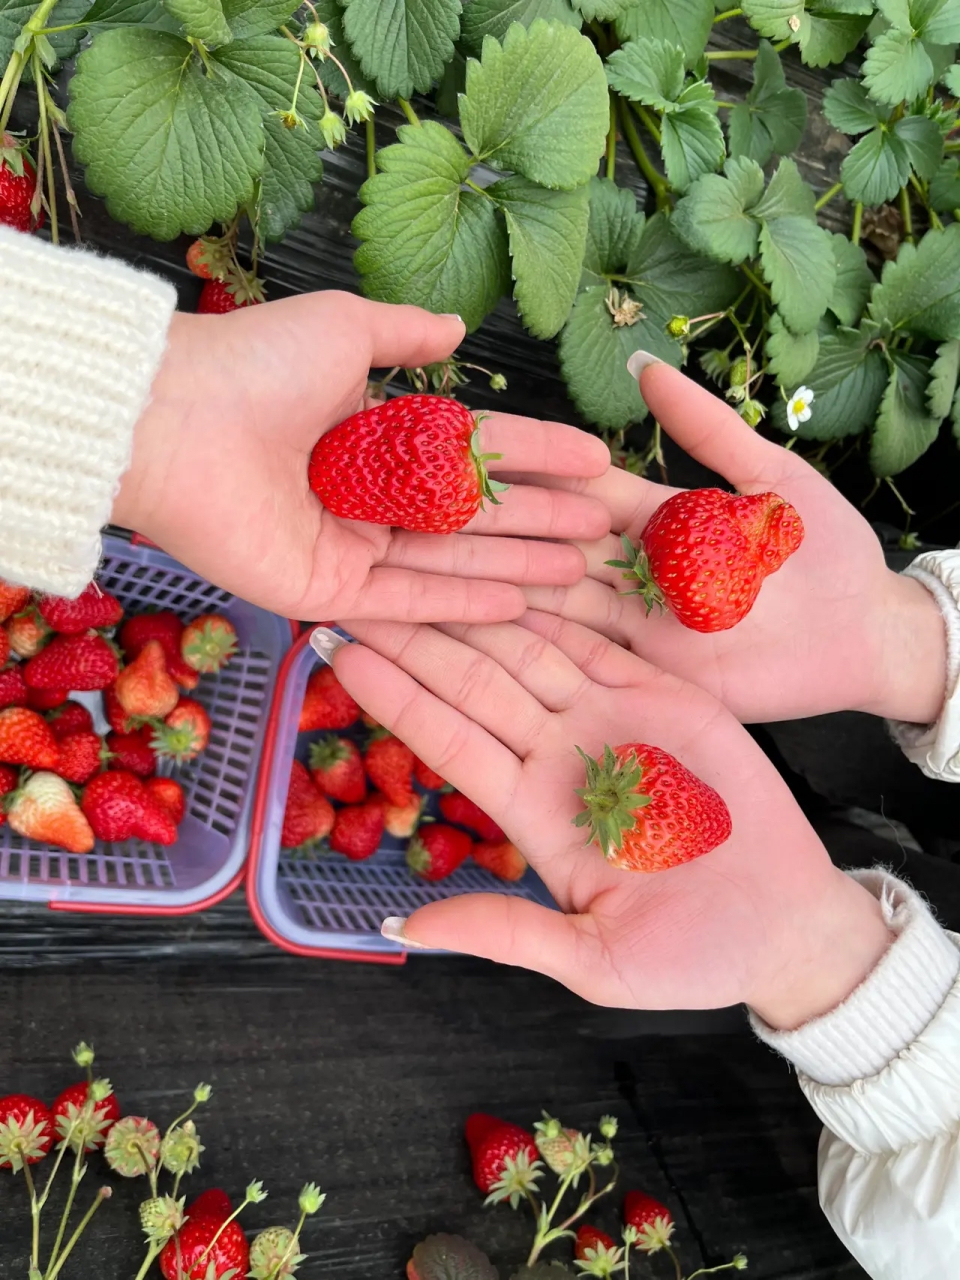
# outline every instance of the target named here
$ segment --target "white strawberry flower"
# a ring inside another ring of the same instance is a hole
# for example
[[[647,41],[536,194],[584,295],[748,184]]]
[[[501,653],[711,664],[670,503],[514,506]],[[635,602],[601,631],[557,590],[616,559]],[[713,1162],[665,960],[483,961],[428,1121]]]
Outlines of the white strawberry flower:
[[[800,386],[788,401],[787,406],[787,419],[790,430],[796,432],[801,424],[808,421],[812,414],[811,406],[815,398],[814,393],[811,389],[805,386]]]

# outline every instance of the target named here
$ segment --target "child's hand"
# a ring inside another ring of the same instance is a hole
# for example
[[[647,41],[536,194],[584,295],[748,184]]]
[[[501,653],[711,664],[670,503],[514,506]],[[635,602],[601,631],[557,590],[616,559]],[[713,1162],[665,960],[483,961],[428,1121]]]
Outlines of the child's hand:
[[[565,914],[502,895],[471,895],[426,905],[409,918],[404,937],[429,946],[468,953],[544,972],[598,1004],[646,1008],[720,1007],[746,1000],[773,1025],[792,1027],[840,1002],[871,969],[890,941],[875,899],[835,868],[778,774],[740,724],[704,690],[665,674],[594,633],[553,616],[531,612],[520,625],[420,627],[385,623],[343,623],[363,643],[338,648],[334,665],[344,685],[365,709],[492,816],[529,859]],[[680,867],[650,875],[613,869],[573,824],[585,771],[574,747],[598,756],[604,746],[637,740],[664,747],[720,793],[732,814],[733,835],[722,847]]]
[[[341,521],[327,513],[307,485],[308,457],[319,435],[362,407],[370,367],[417,366],[447,358],[463,337],[462,322],[409,307],[391,307],[332,292],[305,295],[216,317],[174,316],[167,356],[154,384],[152,402],[135,430],[133,463],[121,486],[112,518],[151,539],[213,582],[267,608],[300,619],[322,619],[340,616],[489,620],[518,616],[525,604],[518,583],[573,583],[584,573],[584,557],[574,546],[535,540],[601,537],[610,526],[604,506],[594,498],[519,484],[504,496],[503,504],[479,513],[464,534],[443,537],[392,532],[388,527]],[[493,413],[481,424],[482,451],[503,453],[503,467],[520,473],[546,471],[557,477],[599,477],[610,463],[602,442],[570,427]]]
[[[546,481],[603,499],[609,511],[614,534],[586,547],[589,576],[572,587],[533,587],[526,591],[529,604],[596,628],[643,657],[709,690],[743,721],[755,722],[811,715],[839,709],[858,709],[918,723],[931,723],[940,713],[946,677],[945,632],[938,607],[923,585],[887,570],[878,540],[867,523],[830,482],[796,455],[754,433],[728,405],[665,364],[655,364],[642,372],[642,393],[659,421],[681,447],[744,493],[775,491],[798,509],[806,532],[801,548],[764,583],[750,615],[729,631],[705,635],[684,628],[670,615],[647,614],[639,596],[622,594],[630,585],[605,561],[623,558],[619,535],[625,531],[635,544],[653,511],[674,491],[615,468],[591,482]]]

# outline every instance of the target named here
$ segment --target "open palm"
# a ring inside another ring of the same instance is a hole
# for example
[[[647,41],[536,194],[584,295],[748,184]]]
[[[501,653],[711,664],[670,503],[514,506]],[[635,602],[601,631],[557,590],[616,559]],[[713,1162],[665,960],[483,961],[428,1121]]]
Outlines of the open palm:
[[[151,405],[136,432],[134,464],[123,486],[114,515],[217,584],[263,606],[292,617],[322,619],[340,616],[489,620],[519,615],[525,604],[517,583],[572,583],[584,573],[584,559],[577,548],[539,540],[599,537],[610,521],[598,499],[520,483],[504,495],[503,505],[479,513],[465,533],[445,537],[395,532],[384,526],[339,520],[326,511],[307,486],[307,461],[317,438],[362,406],[371,367],[417,366],[446,358],[464,335],[461,321],[408,307],[392,307],[332,292],[309,294],[216,317],[175,316],[167,357],[155,383]],[[547,471],[555,477],[600,476],[609,462],[601,442],[570,427],[493,413],[480,427],[483,452],[503,453],[503,467],[519,473]]]

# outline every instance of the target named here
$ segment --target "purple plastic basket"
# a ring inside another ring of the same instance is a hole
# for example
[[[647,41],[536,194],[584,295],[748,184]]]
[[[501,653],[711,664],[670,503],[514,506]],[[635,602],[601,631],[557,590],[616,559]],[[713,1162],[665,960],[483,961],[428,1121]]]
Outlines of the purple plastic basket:
[[[132,614],[151,608],[170,608],[186,621],[206,611],[223,612],[238,632],[238,653],[220,674],[202,676],[195,695],[208,710],[213,725],[208,747],[196,760],[180,766],[164,763],[159,771],[177,778],[186,793],[186,812],[176,844],[166,847],[135,840],[113,843],[98,842],[91,854],[77,855],[21,838],[6,824],[0,828],[0,899],[43,902],[55,907],[90,911],[176,914],[192,912],[223,896],[241,878],[247,854],[256,776],[278,670],[293,637],[289,621],[244,602],[205,581],[156,548],[107,535],[98,580]],[[100,694],[76,694],[94,715],[97,732],[107,732]]]
[[[419,879],[407,868],[404,851],[407,841],[386,836],[378,852],[366,861],[353,862],[336,853],[300,857],[280,848],[280,837],[293,759],[306,761],[310,746],[322,733],[298,733],[298,723],[309,675],[319,663],[305,632],[288,655],[279,678],[266,747],[266,760],[259,783],[247,887],[252,914],[264,933],[282,948],[301,955],[394,962],[405,954],[400,946],[381,937],[380,925],[387,915],[408,915],[426,903],[470,892],[500,893],[554,906],[545,886],[531,870],[517,883],[503,882],[470,860],[448,878],[433,884]],[[438,817],[433,795],[426,811]]]

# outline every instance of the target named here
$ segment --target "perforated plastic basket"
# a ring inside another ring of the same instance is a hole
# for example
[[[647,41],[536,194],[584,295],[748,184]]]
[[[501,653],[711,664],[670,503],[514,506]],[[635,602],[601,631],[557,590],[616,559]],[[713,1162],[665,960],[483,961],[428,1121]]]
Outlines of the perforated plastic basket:
[[[0,828],[0,899],[47,902],[52,908],[96,912],[147,914],[187,914],[219,901],[237,887],[244,875],[256,779],[278,669],[296,631],[290,622],[244,602],[200,578],[156,548],[108,534],[104,541],[104,560],[97,580],[116,596],[131,615],[152,608],[170,608],[186,621],[207,610],[225,613],[238,631],[238,653],[221,673],[203,676],[195,694],[210,713],[212,724],[209,746],[195,761],[179,766],[164,764],[160,771],[177,777],[186,792],[186,812],[176,844],[166,847],[135,840],[113,843],[98,842],[91,854],[75,855],[21,838],[6,824]],[[77,694],[94,715],[98,731],[106,732],[100,694]]]
[[[532,871],[516,884],[500,881],[470,860],[449,877],[434,884],[417,879],[407,867],[404,854],[406,841],[386,836],[378,852],[366,861],[353,862],[338,854],[296,855],[280,848],[280,838],[293,758],[306,761],[310,744],[322,734],[297,732],[308,677],[320,661],[309,646],[310,631],[306,631],[291,649],[281,670],[267,734],[264,765],[258,784],[246,889],[252,914],[265,935],[282,948],[299,955],[400,964],[408,955],[401,947],[382,938],[379,927],[386,916],[406,916],[428,902],[470,892],[503,893],[553,905],[545,887]]]

